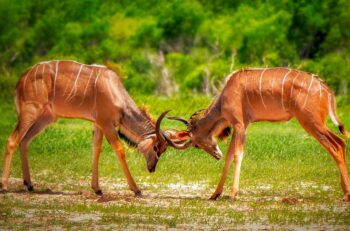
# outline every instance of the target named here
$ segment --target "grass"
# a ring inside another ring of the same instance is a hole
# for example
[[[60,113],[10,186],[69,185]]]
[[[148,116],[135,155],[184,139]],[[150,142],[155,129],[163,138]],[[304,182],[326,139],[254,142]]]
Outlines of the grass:
[[[202,151],[194,149],[182,151],[169,148],[160,158],[155,174],[148,173],[145,160],[135,149],[124,144],[127,154],[127,161],[133,176],[143,191],[143,198],[137,198],[129,191],[118,161],[105,140],[100,163],[100,185],[105,194],[104,200],[94,195],[90,189],[92,149],[91,123],[80,120],[68,120],[62,119],[51,126],[32,142],[29,152],[30,169],[36,192],[27,193],[21,183],[22,174],[18,150],[13,159],[10,182],[10,193],[0,195],[0,228],[11,229],[45,228],[90,229],[98,228],[113,229],[133,228],[152,229],[177,228],[182,229],[215,229],[219,228],[238,229],[295,229],[299,227],[321,229],[350,229],[350,205],[341,202],[342,194],[339,178],[339,173],[334,162],[315,140],[305,133],[297,122],[293,120],[287,123],[257,123],[249,126],[240,182],[241,191],[235,202],[227,198],[232,184],[232,173],[226,182],[223,196],[216,202],[207,201],[219,181],[224,164],[225,157],[218,161]],[[212,100],[206,97],[180,98],[163,98],[134,96],[136,103],[149,107],[151,112],[155,117],[167,109],[173,109],[172,114],[188,118],[194,111],[206,107]],[[0,150],[4,151],[6,141],[16,122],[14,105],[4,100],[0,105]],[[349,107],[342,107],[337,112],[344,122],[350,129]],[[163,128],[171,127],[182,128],[181,124],[171,121],[165,121]],[[220,146],[225,153],[228,142],[220,142]],[[0,165],[3,166],[3,157],[0,157]],[[337,129],[329,124],[333,131]]]

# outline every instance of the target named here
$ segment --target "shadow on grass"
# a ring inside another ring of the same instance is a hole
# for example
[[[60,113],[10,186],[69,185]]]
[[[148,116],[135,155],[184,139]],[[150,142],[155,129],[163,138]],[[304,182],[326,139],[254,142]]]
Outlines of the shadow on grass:
[[[24,194],[33,195],[51,195],[74,196],[80,196],[85,199],[92,199],[99,203],[103,203],[121,201],[125,201],[130,202],[134,201],[151,200],[177,200],[198,201],[202,201],[215,202],[214,200],[210,200],[209,197],[203,196],[204,197],[198,196],[171,195],[157,194],[144,194],[140,196],[135,196],[131,193],[126,194],[121,192],[122,193],[110,193],[101,195],[97,195],[91,191],[73,191],[75,192],[69,191],[54,191],[49,188],[43,189],[36,189],[33,191],[29,191],[26,189],[20,189],[16,189],[5,190],[0,190],[0,194],[7,195],[5,194],[9,194],[26,195]],[[223,196],[215,200],[218,201],[236,201],[229,196]]]
[[[49,195],[72,196],[76,196],[78,200],[92,200],[98,203],[103,203],[123,201],[128,202],[156,201],[158,200],[162,201],[167,200],[171,200],[175,201],[179,200],[184,201],[201,201],[210,203],[223,202],[235,202],[237,199],[241,202],[250,202],[249,199],[240,197],[239,199],[226,195],[221,196],[216,200],[212,200],[205,196],[195,196],[175,195],[153,194],[148,193],[141,196],[135,196],[130,192],[127,193],[123,192],[117,193],[119,192],[105,194],[101,195],[97,195],[91,191],[54,191],[49,188],[41,189],[36,189],[33,191],[29,191],[25,189],[20,189],[15,189],[5,191],[0,190],[0,194],[7,195],[5,194],[26,195],[24,194],[33,195]],[[262,197],[257,200],[262,203],[269,202],[280,202],[284,204],[294,205],[304,203],[304,199],[299,199],[294,197],[288,196],[279,196],[271,197]]]
[[[154,195],[149,195],[135,196],[131,195],[113,194],[105,194],[101,196],[100,195],[97,201],[99,203],[103,203],[117,201],[121,201],[121,200],[129,202],[135,201],[150,200],[185,200],[192,201],[196,200],[196,201],[200,200],[205,201],[209,201],[209,198],[207,198],[196,196],[192,197],[184,196],[174,196]]]
[[[64,195],[71,196],[78,195],[82,195],[82,193],[80,192],[69,192],[53,191],[50,189],[49,188],[40,190],[29,191],[25,189],[21,189],[7,190],[6,191],[2,190],[1,189],[0,194],[30,194],[47,195]]]

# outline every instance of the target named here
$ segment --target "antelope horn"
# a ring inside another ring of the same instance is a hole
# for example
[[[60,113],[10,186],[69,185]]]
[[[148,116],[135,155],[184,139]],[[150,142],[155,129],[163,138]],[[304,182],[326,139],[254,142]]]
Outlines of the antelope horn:
[[[161,143],[166,142],[171,146],[177,149],[185,149],[191,146],[192,145],[190,141],[184,144],[180,145],[173,142],[165,133],[161,131],[160,126],[162,120],[165,116],[170,110],[167,110],[161,114],[157,120],[156,125],[156,133],[155,131],[158,141]]]
[[[174,116],[167,116],[166,118],[171,120],[175,120],[179,121],[183,123],[184,123],[187,127],[189,123],[188,122],[188,121],[180,117]]]
[[[186,149],[191,146],[192,146],[192,145],[191,141],[186,142],[188,143],[181,144],[177,144],[172,141],[168,136],[164,135],[164,137],[169,145],[177,149]]]
[[[156,122],[156,131],[155,131],[157,138],[158,142],[161,143],[167,142],[166,138],[165,140],[165,135],[163,133],[160,128],[160,125],[162,120],[165,116],[170,110],[166,110],[168,111],[163,112],[158,118]]]

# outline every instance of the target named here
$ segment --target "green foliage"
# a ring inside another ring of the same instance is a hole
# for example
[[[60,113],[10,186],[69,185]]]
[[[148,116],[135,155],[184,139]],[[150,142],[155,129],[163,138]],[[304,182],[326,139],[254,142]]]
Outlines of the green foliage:
[[[330,53],[315,61],[312,61],[305,63],[305,68],[314,73],[318,73],[326,82],[329,85],[337,92],[342,95],[348,95],[347,91],[350,86],[350,71],[349,60],[341,53]]]
[[[188,74],[184,80],[184,83],[183,83],[186,88],[190,89],[195,92],[199,92],[201,90],[202,86],[202,82],[204,78],[204,74],[205,66],[203,65],[199,66],[198,66]]]
[[[152,17],[143,20],[143,22],[142,26],[138,27],[138,29],[136,32],[135,36],[133,36],[133,45],[136,47],[153,47],[158,48],[161,40],[163,31],[162,28],[158,28],[157,21]]]
[[[172,52],[167,55],[167,65],[170,69],[173,74],[174,74],[175,78],[176,81],[181,83],[185,78],[192,70],[192,69],[195,65],[192,59],[188,56],[181,53],[176,52]]]
[[[163,33],[164,39],[169,40],[173,40],[182,36],[184,36],[190,39],[195,35],[197,29],[201,23],[204,17],[204,13],[201,5],[195,1],[184,1],[177,0],[173,1],[166,1],[159,13],[158,19],[158,23],[159,27],[163,29]]]
[[[204,70],[208,71],[210,80],[216,85],[230,72],[232,59],[234,53],[234,69],[250,66],[261,67],[290,66],[312,71],[324,78],[338,94],[347,94],[349,86],[350,34],[350,18],[348,11],[350,4],[347,0],[294,1],[290,0],[246,1],[159,0],[116,1],[102,0],[58,1],[51,0],[43,1],[24,0],[22,1],[0,0],[0,78],[15,78],[28,67],[39,61],[51,59],[72,59],[82,62],[103,64],[109,62],[116,63],[124,69],[128,77],[124,82],[128,90],[143,93],[154,93],[161,82],[161,68],[169,70],[172,81],[180,87],[179,92],[203,91]],[[164,53],[164,63],[157,62],[159,53]],[[11,95],[8,88],[4,94]],[[2,79],[1,83],[12,82]]]

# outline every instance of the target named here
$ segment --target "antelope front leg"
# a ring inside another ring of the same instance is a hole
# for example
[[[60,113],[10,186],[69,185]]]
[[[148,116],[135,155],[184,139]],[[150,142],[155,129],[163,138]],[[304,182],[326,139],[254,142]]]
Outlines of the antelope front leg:
[[[229,148],[227,155],[224,169],[219,183],[215,191],[210,198],[212,200],[216,200],[221,194],[222,193],[224,184],[226,180],[229,169],[233,159],[233,154],[235,158],[235,170],[234,189],[232,193],[233,198],[237,193],[238,191],[239,176],[240,170],[240,165],[243,155],[243,145],[245,138],[245,129],[243,125],[236,125],[232,140],[231,140]]]
[[[101,130],[96,126],[98,125],[94,125],[93,138],[93,154],[92,169],[92,173],[91,186],[94,191],[97,195],[103,195],[103,194],[99,186],[99,182],[98,169],[99,161],[101,150],[103,138],[103,134]]]
[[[122,168],[125,175],[126,176],[129,187],[135,194],[135,196],[141,196],[141,192],[137,185],[136,184],[128,168],[125,158],[125,152],[120,141],[119,140],[116,135],[113,128],[112,132],[108,130],[104,131],[106,137],[108,141],[112,147],[121,163]]]
[[[215,191],[210,198],[210,200],[215,200],[221,195],[223,188],[225,182],[227,177],[228,171],[232,162],[233,158],[234,148],[234,140],[232,139],[230,143],[230,145],[229,149],[227,153],[226,160],[223,172],[219,183]]]
[[[231,192],[231,197],[234,198],[238,194],[239,188],[239,180],[240,174],[241,164],[243,157],[243,146],[242,149],[238,154],[239,155],[234,155],[234,163],[235,167],[234,171],[233,188]]]

